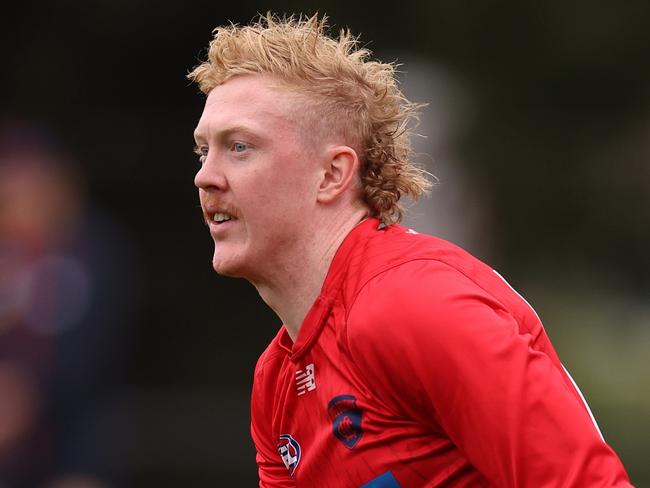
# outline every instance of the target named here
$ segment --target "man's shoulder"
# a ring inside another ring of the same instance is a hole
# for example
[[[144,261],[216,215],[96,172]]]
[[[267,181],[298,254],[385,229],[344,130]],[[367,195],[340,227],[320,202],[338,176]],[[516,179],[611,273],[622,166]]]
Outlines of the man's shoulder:
[[[448,279],[456,275],[464,277],[472,282],[481,283],[494,281],[494,273],[490,267],[458,246],[441,238],[424,234],[420,234],[413,230],[399,225],[391,225],[379,232],[373,234],[355,249],[350,258],[343,293],[343,299],[347,306],[351,306],[362,289],[390,270],[393,280],[384,280],[382,283],[384,287],[401,289],[421,286],[423,278],[429,275],[436,275],[436,283],[442,284],[442,280]],[[449,271],[443,274],[441,270]]]
[[[400,331],[417,330],[418,323],[423,326],[422,332],[433,333],[437,330],[446,334],[451,330],[449,323],[474,322],[477,317],[490,311],[511,316],[522,332],[531,331],[537,334],[541,328],[541,322],[526,300],[520,295],[491,267],[461,248],[443,239],[423,234],[398,226],[390,226],[382,238],[371,238],[356,258],[359,269],[352,272],[343,299],[347,316],[347,329],[358,334],[376,336],[382,338],[394,334],[393,323],[400,323]]]

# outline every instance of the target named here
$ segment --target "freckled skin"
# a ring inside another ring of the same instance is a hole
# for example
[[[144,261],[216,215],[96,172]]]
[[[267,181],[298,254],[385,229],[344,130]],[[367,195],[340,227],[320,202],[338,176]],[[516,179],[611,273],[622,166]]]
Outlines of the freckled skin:
[[[208,95],[204,110],[195,133],[197,145],[203,154],[202,163],[195,180],[203,207],[213,205],[225,208],[237,218],[212,232],[214,243],[213,267],[219,274],[242,277],[255,281],[284,270],[304,254],[301,248],[310,242],[311,216],[315,212],[319,173],[318,167],[313,160],[314,148],[306,149],[299,127],[292,116],[292,96],[286,90],[272,86],[269,80],[258,76],[235,77],[215,88]]]

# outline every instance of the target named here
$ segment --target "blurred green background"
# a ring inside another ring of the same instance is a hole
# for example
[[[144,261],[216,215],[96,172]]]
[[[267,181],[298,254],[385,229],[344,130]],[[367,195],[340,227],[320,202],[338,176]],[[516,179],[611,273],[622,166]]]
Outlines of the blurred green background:
[[[457,242],[501,272],[536,308],[564,363],[582,389],[606,439],[619,454],[636,486],[650,486],[650,253],[650,3],[645,1],[453,2],[258,2],[64,1],[16,1],[2,7],[0,121],[0,391],[0,487],[255,486],[254,452],[248,434],[248,399],[255,361],[280,324],[247,283],[217,277],[211,270],[212,241],[202,224],[193,177],[197,168],[192,135],[204,99],[184,76],[205,52],[213,27],[229,22],[246,23],[259,12],[327,13],[335,31],[347,26],[382,60],[399,62],[405,92],[412,100],[425,103],[416,144],[420,159],[440,180],[432,196],[411,208],[407,224]]]

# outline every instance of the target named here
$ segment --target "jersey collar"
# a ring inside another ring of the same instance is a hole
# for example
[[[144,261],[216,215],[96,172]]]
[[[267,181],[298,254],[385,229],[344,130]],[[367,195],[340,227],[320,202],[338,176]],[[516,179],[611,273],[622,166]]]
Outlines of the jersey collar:
[[[363,241],[383,227],[379,219],[375,218],[368,218],[353,228],[343,241],[335,254],[325,279],[320,293],[304,319],[294,344],[284,327],[279,341],[280,346],[290,354],[290,359],[296,363],[310,348],[317,340],[331,312],[336,297],[340,289],[348,268],[350,255],[359,245]]]

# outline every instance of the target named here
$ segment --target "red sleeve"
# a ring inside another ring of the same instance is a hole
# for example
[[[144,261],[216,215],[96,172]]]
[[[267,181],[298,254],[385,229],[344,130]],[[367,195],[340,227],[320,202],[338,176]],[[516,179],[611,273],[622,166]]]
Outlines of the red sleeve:
[[[360,371],[381,400],[397,412],[434,429],[442,429],[473,465],[496,486],[539,487],[573,486],[588,487],[630,487],[628,478],[616,454],[602,440],[585,407],[565,379],[561,364],[536,348],[539,334],[545,334],[540,323],[538,331],[522,330],[511,313],[489,294],[468,278],[446,264],[429,260],[412,262],[390,270],[373,279],[362,289],[349,313],[347,331],[350,352]]]
[[[283,488],[296,487],[280,457],[276,445],[276,439],[272,436],[271,421],[268,417],[272,411],[273,394],[266,391],[263,373],[266,353],[261,356],[256,368],[251,399],[251,434],[256,450],[256,461],[258,466],[259,488]]]

